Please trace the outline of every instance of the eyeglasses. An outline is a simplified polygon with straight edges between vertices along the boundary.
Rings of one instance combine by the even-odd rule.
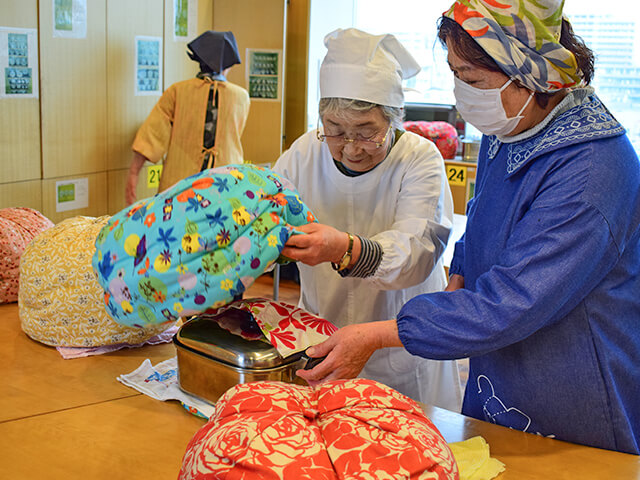
[[[326,135],[320,134],[319,126],[317,127],[316,134],[318,141],[324,142],[333,147],[341,147],[348,143],[353,143],[358,142],[363,149],[368,150],[375,150],[384,145],[392,127],[390,124],[383,138],[380,142],[363,137],[358,134],[357,138],[351,139],[343,135]]]

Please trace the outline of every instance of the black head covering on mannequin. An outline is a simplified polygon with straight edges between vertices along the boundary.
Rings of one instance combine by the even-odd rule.
[[[231,31],[220,32],[210,30],[203,33],[188,44],[187,47],[191,51],[187,53],[191,59],[200,63],[201,72],[208,73],[219,74],[224,70],[234,65],[241,63],[237,45],[234,35]]]

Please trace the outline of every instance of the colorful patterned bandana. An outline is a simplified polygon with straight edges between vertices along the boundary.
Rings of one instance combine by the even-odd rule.
[[[98,234],[92,265],[105,294],[104,299],[108,313],[117,323],[140,327],[188,316],[230,303],[274,262],[296,226],[315,221],[313,214],[302,202],[290,182],[267,169],[248,164],[221,167],[204,171],[181,181],[162,193],[134,204],[113,216]]]
[[[454,20],[473,38],[510,78],[517,80],[531,90],[541,92],[551,92],[566,88],[582,85],[582,76],[573,53],[563,47],[559,42],[561,32],[563,0],[457,0],[444,15]]]

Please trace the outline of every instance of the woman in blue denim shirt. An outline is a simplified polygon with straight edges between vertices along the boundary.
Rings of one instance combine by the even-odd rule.
[[[441,18],[438,35],[448,49],[448,61],[455,78],[456,106],[464,118],[484,133],[479,158],[475,198],[469,203],[466,233],[456,245],[447,291],[417,296],[404,305],[394,320],[346,327],[307,353],[328,358],[308,372],[300,372],[310,383],[357,375],[364,360],[379,347],[402,347],[416,355],[434,359],[470,358],[470,372],[463,405],[465,415],[528,432],[597,447],[640,454],[640,163],[622,127],[588,86],[593,73],[593,54],[573,32],[568,21],[562,17],[562,0],[528,2],[459,0]]]

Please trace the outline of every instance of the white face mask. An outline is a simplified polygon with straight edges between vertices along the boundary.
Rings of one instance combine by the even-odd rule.
[[[522,113],[532,99],[534,93],[533,91],[522,108],[515,117],[508,118],[504,109],[501,98],[501,93],[513,80],[508,80],[501,88],[487,89],[481,89],[471,86],[454,76],[454,95],[456,99],[456,108],[466,122],[470,123],[481,132],[486,135],[507,135],[512,132],[523,117]]]

